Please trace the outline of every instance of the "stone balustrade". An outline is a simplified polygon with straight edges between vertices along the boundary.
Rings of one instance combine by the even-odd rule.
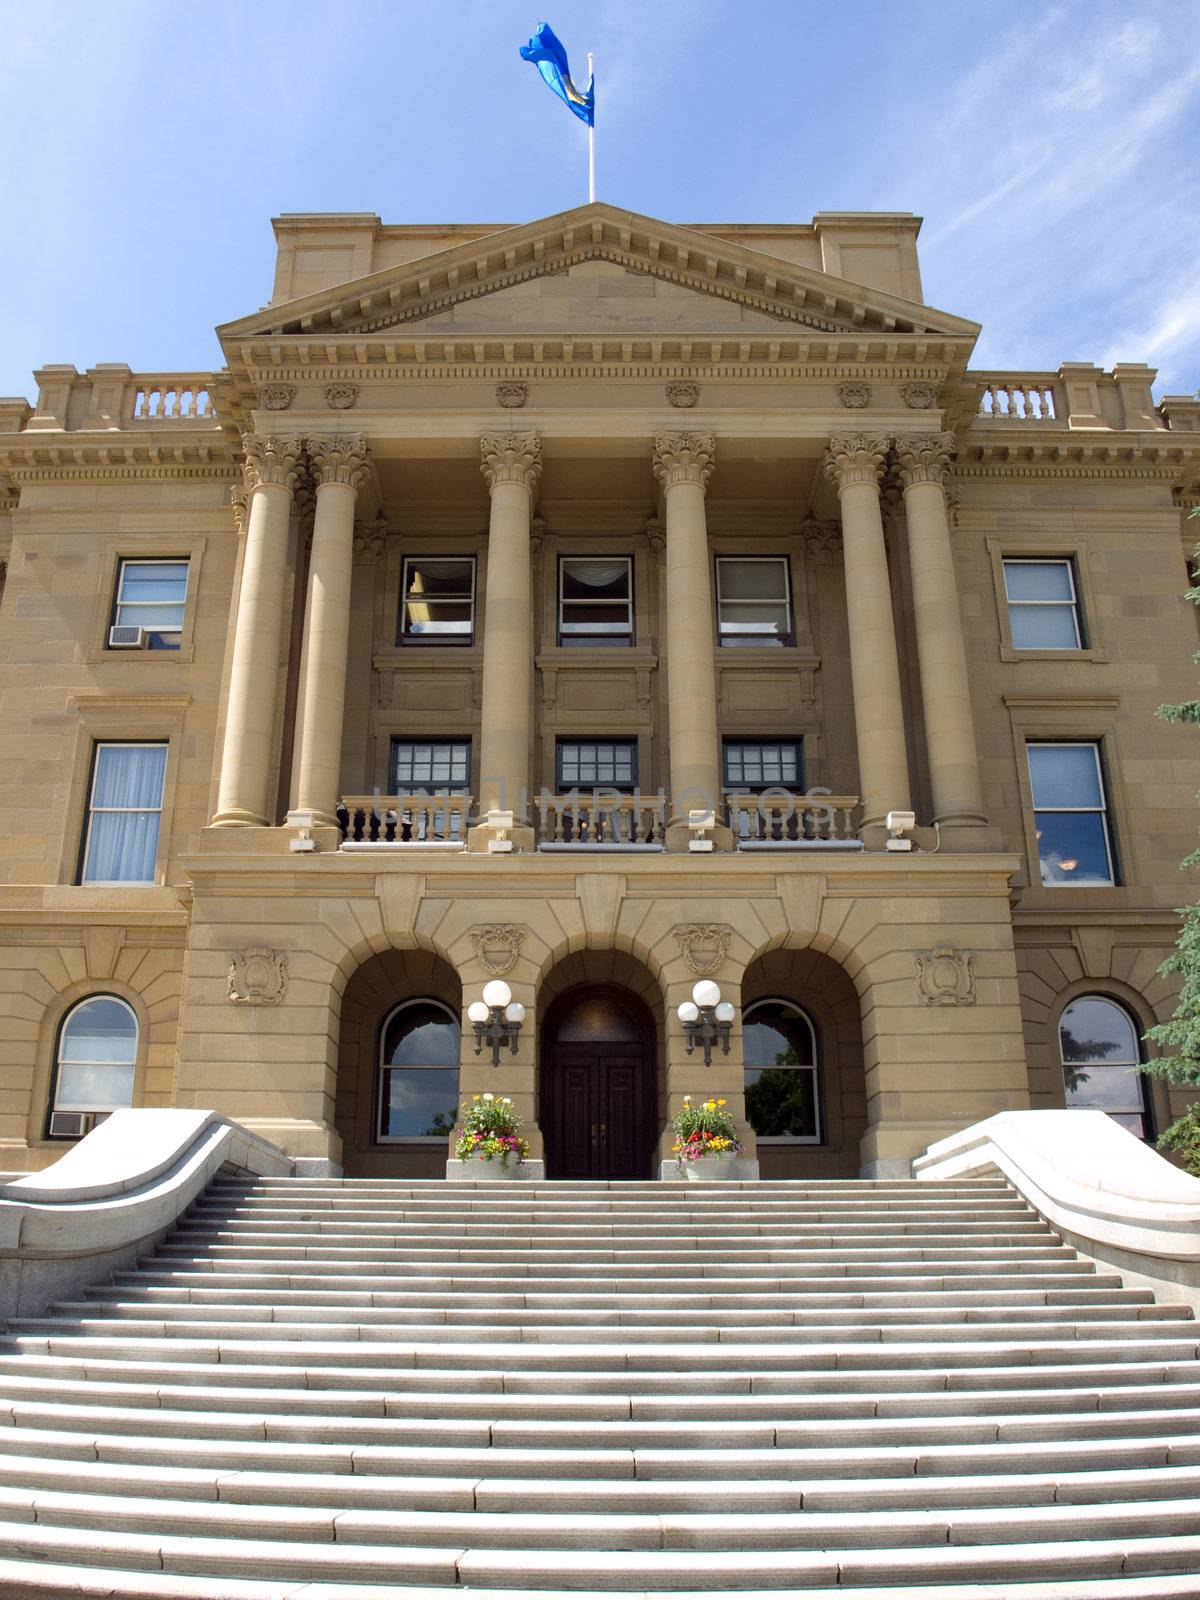
[[[215,405],[209,388],[211,374],[133,374],[127,388],[130,421],[158,425],[173,422],[213,421],[216,417]]]
[[[1044,373],[1024,375],[991,373],[987,374],[972,374],[978,385],[977,417],[991,423],[1028,423],[1059,422],[1067,417],[1067,407],[1058,374]]]
[[[543,847],[663,847],[666,817],[666,797],[662,793],[653,796],[625,795],[603,791],[594,793],[573,792],[564,796],[541,795],[537,803],[539,844]]]
[[[352,846],[465,845],[471,797],[467,795],[422,793],[396,796],[344,796],[338,807],[337,817],[344,844]]]
[[[797,846],[831,844],[857,845],[857,815],[860,804],[859,796],[817,794],[791,795],[776,792],[767,794],[730,793],[725,797],[730,829],[738,845],[772,844]]]

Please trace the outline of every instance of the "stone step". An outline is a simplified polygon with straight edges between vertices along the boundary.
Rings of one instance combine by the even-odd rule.
[[[565,1199],[616,1206],[666,1195],[694,1204],[725,1204],[732,1198],[803,1198],[814,1195],[845,1197],[892,1195],[919,1201],[955,1196],[1013,1195],[1015,1191],[1001,1176],[913,1181],[909,1179],[769,1179],[724,1182],[720,1189],[689,1184],[686,1179],[667,1182],[656,1180],[541,1180],[521,1183],[521,1198]],[[317,1195],[352,1198],[386,1194],[435,1199],[449,1197],[469,1202],[481,1199],[479,1184],[439,1179],[272,1177],[239,1178],[229,1174],[218,1174],[206,1193]],[[507,1188],[493,1198],[502,1199],[512,1192]]]
[[[257,1261],[327,1259],[363,1262],[435,1263],[470,1261],[496,1266],[514,1263],[525,1268],[572,1263],[584,1268],[608,1262],[650,1265],[662,1272],[677,1275],[681,1265],[678,1251],[643,1246],[555,1248],[518,1245],[511,1241],[485,1248],[468,1245],[431,1244],[390,1247],[331,1242],[323,1244],[256,1240],[238,1244],[227,1240],[185,1241],[175,1236],[157,1249],[156,1260],[240,1257]],[[905,1268],[930,1263],[949,1269],[963,1262],[984,1269],[997,1263],[1011,1263],[1022,1272],[1037,1262],[1061,1263],[1075,1258],[1069,1246],[1057,1242],[1023,1247],[991,1245],[958,1246],[950,1244],[929,1245],[836,1247],[832,1240],[819,1246],[764,1245],[757,1248],[721,1248],[722,1262],[733,1267],[776,1262],[788,1264],[865,1263],[883,1271],[892,1263]]]
[[[645,1206],[604,1212],[609,1227],[658,1226],[681,1230],[706,1228],[715,1222],[726,1228],[742,1224],[756,1228],[850,1222],[856,1224],[951,1226],[958,1222],[973,1224],[1037,1221],[1036,1215],[1024,1201],[999,1199],[983,1204],[963,1203],[926,1208],[909,1205],[838,1207],[822,1203],[786,1205],[752,1204],[723,1209],[715,1219],[711,1212]],[[443,1205],[418,1207],[379,1202],[358,1202],[335,1208],[303,1202],[263,1202],[201,1203],[190,1210],[191,1221],[274,1222],[287,1226],[315,1222],[350,1225],[461,1226],[465,1218],[486,1223],[522,1224],[532,1227],[597,1225],[596,1207],[470,1207]]]
[[[1052,1231],[1038,1219],[947,1223],[932,1221],[865,1222],[832,1220],[770,1225],[715,1222],[702,1226],[628,1223],[550,1223],[497,1219],[480,1222],[400,1222],[390,1225],[374,1221],[239,1219],[209,1219],[199,1216],[180,1224],[171,1235],[174,1242],[281,1241],[291,1243],[335,1237],[353,1243],[394,1247],[403,1243],[451,1245],[499,1239],[508,1249],[553,1246],[566,1243],[603,1246],[636,1243],[644,1247],[658,1242],[674,1249],[709,1253],[722,1244],[750,1245],[763,1238],[793,1247],[839,1247],[848,1242],[977,1242],[990,1247],[1056,1241]]]

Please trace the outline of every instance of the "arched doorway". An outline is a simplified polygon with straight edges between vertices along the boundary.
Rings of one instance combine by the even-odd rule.
[[[650,1179],[658,1131],[655,1026],[650,1013],[637,995],[615,984],[583,984],[572,986],[550,1004],[541,1032],[539,1121],[545,1145],[546,1176],[550,1179]]]

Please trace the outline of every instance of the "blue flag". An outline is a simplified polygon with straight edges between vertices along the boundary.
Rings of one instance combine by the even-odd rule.
[[[521,58],[535,65],[545,82],[564,102],[572,112],[590,127],[594,126],[595,112],[594,79],[590,80],[586,93],[581,93],[572,81],[566,50],[547,23],[542,23],[527,45],[520,47]]]

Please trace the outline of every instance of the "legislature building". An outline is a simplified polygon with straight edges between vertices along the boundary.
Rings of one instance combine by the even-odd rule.
[[[213,1108],[280,1147],[309,1175],[440,1177],[461,1095],[511,1094],[548,1178],[657,1178],[684,1094],[725,1097],[744,1131],[743,1176],[901,1178],[930,1143],[1003,1109],[1100,1107],[1150,1141],[1173,1113],[1167,1090],[1130,1071],[1175,994],[1158,972],[1190,890],[1177,862],[1195,844],[1200,767],[1193,734],[1156,720],[1155,707],[1190,693],[1197,612],[1187,600],[1190,510],[1200,500],[1200,402],[1150,394],[1154,371],[1139,364],[1014,373],[972,368],[978,324],[924,303],[916,217],[822,212],[809,223],[676,225],[592,203],[523,225],[387,225],[371,214],[282,216],[270,304],[218,329],[227,365],[216,373],[137,373],[120,364],[40,369],[36,404],[0,399],[0,942],[4,985],[0,1169],[41,1169],[117,1106]],[[722,1008],[705,1041],[679,1011],[700,979],[717,984]],[[510,995],[479,1028],[466,1013],[498,979]],[[503,1040],[477,1044],[509,1004]]]

